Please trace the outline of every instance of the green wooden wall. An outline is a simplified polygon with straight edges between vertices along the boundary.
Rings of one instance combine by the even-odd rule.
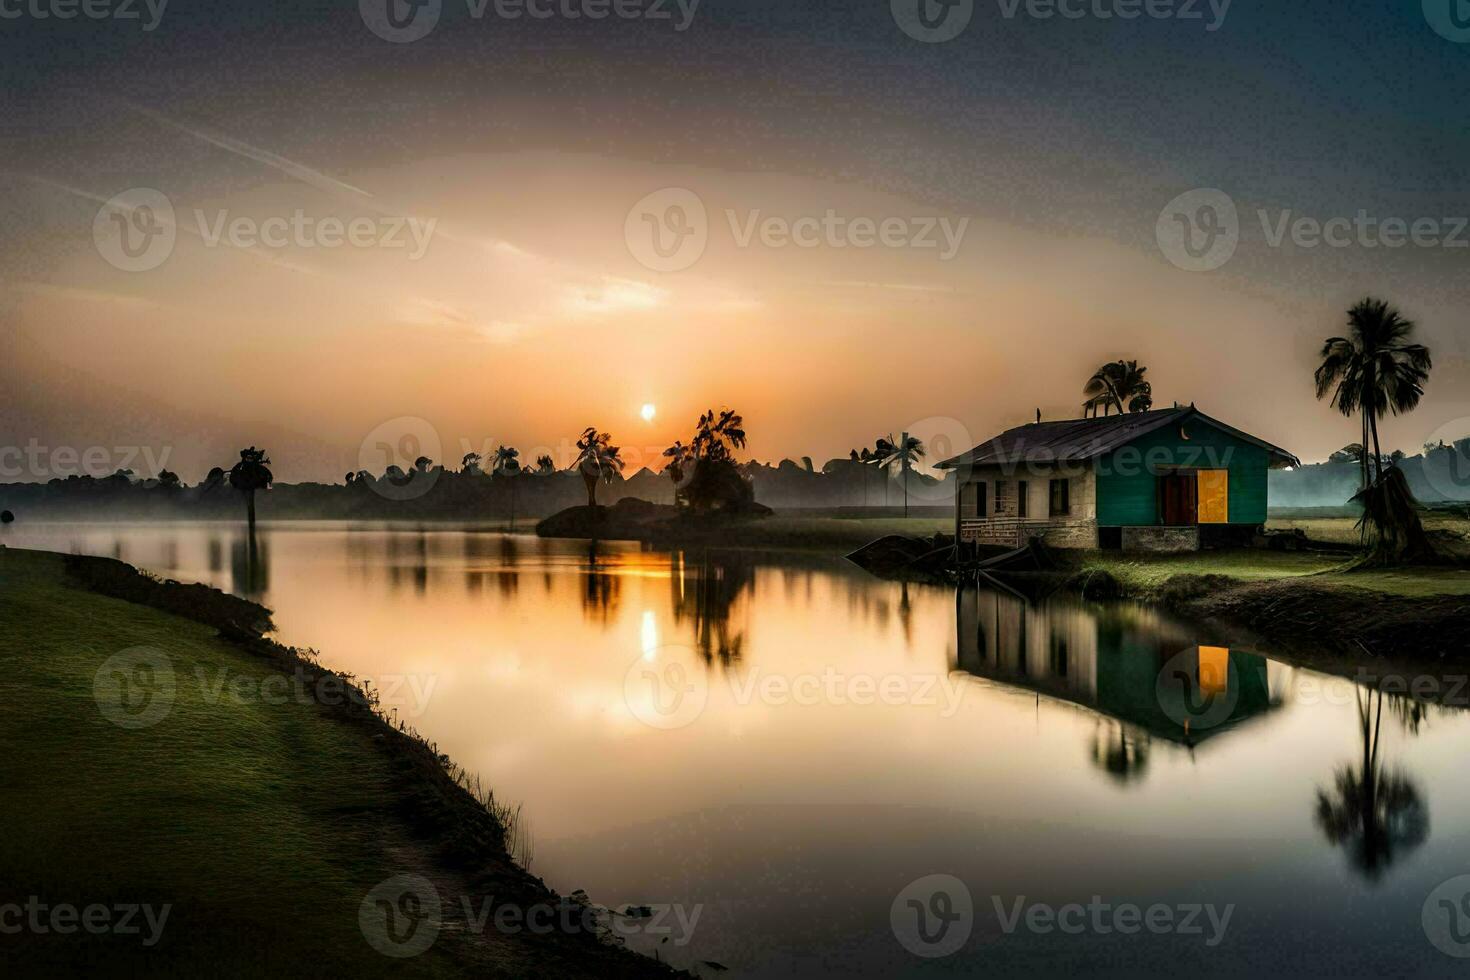
[[[1193,418],[1183,423],[1188,439],[1181,438],[1178,425],[1165,426],[1099,458],[1095,463],[1098,523],[1103,526],[1152,525],[1158,523],[1157,478],[1161,467],[1174,466],[1228,470],[1229,518],[1231,524],[1264,524],[1267,518],[1267,451]]]

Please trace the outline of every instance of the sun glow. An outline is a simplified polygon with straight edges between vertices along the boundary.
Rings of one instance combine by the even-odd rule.
[[[652,421],[656,414],[656,406],[652,403],[644,403],[640,410],[640,415],[644,421]]]

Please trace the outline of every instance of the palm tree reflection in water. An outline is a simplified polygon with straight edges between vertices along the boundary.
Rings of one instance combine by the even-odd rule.
[[[723,555],[713,562],[707,552],[700,552],[697,558],[687,551],[676,554],[671,582],[673,615],[676,625],[691,620],[696,648],[707,665],[717,662],[725,668],[741,661],[746,640],[744,629],[731,629],[731,612],[740,596],[754,585],[754,565],[747,557],[735,554]]]
[[[1342,764],[1336,771],[1331,789],[1318,788],[1314,820],[1328,842],[1345,850],[1352,868],[1368,881],[1378,881],[1390,866],[1428,839],[1429,827],[1427,807],[1415,781],[1403,769],[1382,767],[1379,761],[1379,738],[1381,733],[1384,693],[1361,688],[1356,692],[1362,752],[1356,770],[1352,764]],[[1405,712],[1405,705],[1395,705],[1395,711],[1408,731],[1416,733],[1423,716],[1418,710]]]

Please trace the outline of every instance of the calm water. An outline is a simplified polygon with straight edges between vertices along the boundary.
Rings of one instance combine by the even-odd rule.
[[[206,525],[19,525],[0,531],[0,543],[115,556],[171,577],[208,582],[270,605],[283,641],[318,649],[327,664],[375,680],[387,703],[505,798],[523,803],[535,840],[534,870],[562,892],[582,888],[606,905],[678,903],[696,921],[688,945],[661,944],[674,963],[714,959],[737,976],[935,976],[1086,973],[1444,975],[1464,967],[1429,941],[1422,912],[1470,931],[1470,915],[1450,922],[1434,887],[1470,869],[1470,781],[1464,774],[1470,716],[1374,694],[1244,649],[1227,650],[1149,610],[1131,606],[1029,605],[1012,596],[879,582],[839,560],[743,553],[667,553],[485,532],[320,523],[265,526],[254,560],[238,527]],[[1160,905],[1180,925],[1198,904],[1231,915],[1223,929],[1197,912],[1198,934],[1138,929],[1119,907]],[[1047,931],[1044,905],[1086,904]]]

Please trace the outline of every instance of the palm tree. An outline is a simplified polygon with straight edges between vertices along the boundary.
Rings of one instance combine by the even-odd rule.
[[[674,503],[678,505],[680,498],[679,487],[684,481],[687,474],[695,462],[695,455],[692,447],[684,445],[679,439],[674,444],[663,451],[662,456],[669,460],[665,468],[675,486],[674,497]]]
[[[253,536],[256,523],[255,494],[256,490],[269,488],[273,481],[273,475],[268,466],[270,462],[265,451],[252,447],[240,451],[240,460],[230,470],[228,478],[232,487],[245,493],[247,501],[248,527]]]
[[[743,449],[746,444],[746,433],[743,427],[743,417],[732,410],[722,409],[718,415],[711,409],[700,417],[691,449],[695,459],[726,460],[732,458],[734,449]]]
[[[596,487],[599,479],[610,484],[616,473],[621,473],[625,466],[619,447],[611,445],[609,432],[600,432],[594,427],[588,427],[576,444],[580,453],[573,464],[582,474],[588,492],[589,506],[596,507]]]
[[[535,473],[538,475],[549,475],[556,473],[555,462],[552,456],[548,454],[542,454],[537,457]]]
[[[464,455],[462,459],[462,472],[472,475],[479,475],[481,471],[482,456],[478,453],[470,452]]]
[[[1349,336],[1328,337],[1321,350],[1321,363],[1315,372],[1316,394],[1319,400],[1331,394],[1331,404],[1349,419],[1356,413],[1361,416],[1362,446],[1372,445],[1372,452],[1363,452],[1362,473],[1364,489],[1370,484],[1369,459],[1373,460],[1375,478],[1383,477],[1382,456],[1377,427],[1378,418],[1389,411],[1398,414],[1417,407],[1432,364],[1430,351],[1422,345],[1408,342],[1416,326],[1383,300],[1368,297],[1355,304],[1348,312]]]
[[[922,441],[904,432],[901,440],[895,443],[890,435],[887,440],[879,440],[879,448],[885,451],[878,465],[886,470],[896,465],[899,469],[904,498],[904,518],[908,516],[907,482],[910,468],[927,454]]]
[[[1121,415],[1126,410],[1131,413],[1149,411],[1152,407],[1151,385],[1144,377],[1148,368],[1138,366],[1137,360],[1125,361],[1121,359],[1101,366],[1088,381],[1084,388],[1084,393],[1088,398],[1083,407],[1084,417],[1090,412],[1095,417],[1100,406],[1105,416],[1115,407]]]
[[[496,474],[512,473],[518,471],[520,467],[518,460],[519,453],[516,449],[502,445],[496,448],[491,458],[491,464],[492,472]]]

